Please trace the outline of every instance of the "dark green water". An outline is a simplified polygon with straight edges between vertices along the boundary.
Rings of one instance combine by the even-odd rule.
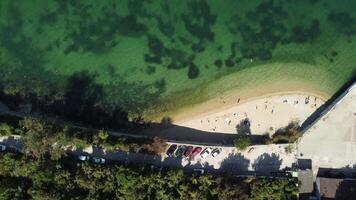
[[[258,1],[243,0],[219,1],[192,1],[172,0],[168,1],[148,0],[115,1],[41,0],[24,1],[2,0],[0,4],[0,87],[4,94],[11,95],[20,95],[26,98],[31,96],[50,102],[71,100],[67,94],[76,92],[96,106],[102,106],[108,109],[118,106],[132,113],[140,113],[149,108],[155,112],[205,100],[214,95],[206,93],[222,91],[203,91],[206,86],[227,75],[237,73],[241,84],[236,86],[231,81],[231,87],[242,87],[246,81],[258,84],[280,78],[260,75],[259,65],[272,64],[269,70],[276,74],[278,69],[273,67],[273,63],[284,63],[289,64],[291,78],[298,74],[298,79],[313,82],[326,92],[333,92],[348,79],[356,68],[356,37],[356,1],[324,1],[320,0]],[[253,67],[257,76],[243,81],[245,70]],[[293,68],[293,63],[307,63],[306,68]]]

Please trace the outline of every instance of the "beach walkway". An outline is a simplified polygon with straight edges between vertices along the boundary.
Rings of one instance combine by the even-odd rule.
[[[356,82],[351,87],[326,109],[321,117],[306,130],[298,145],[298,157],[304,159],[310,159],[312,160],[314,172],[317,173],[317,168],[351,168],[355,169],[356,165]]]

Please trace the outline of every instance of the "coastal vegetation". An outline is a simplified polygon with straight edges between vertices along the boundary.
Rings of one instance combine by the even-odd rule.
[[[168,169],[158,170],[145,165],[140,166],[117,163],[104,166],[99,166],[87,163],[78,163],[72,158],[67,156],[65,147],[73,146],[77,148],[95,145],[107,149],[109,144],[105,143],[110,136],[104,131],[95,132],[75,133],[67,127],[63,129],[45,122],[33,119],[25,119],[20,122],[18,127],[2,124],[2,130],[10,130],[10,134],[21,134],[24,145],[23,154],[15,154],[11,153],[1,154],[0,173],[0,199],[7,199],[99,199],[187,199],[258,199],[262,196],[272,196],[276,199],[295,199],[298,190],[295,179],[244,179],[221,177],[210,175],[184,174],[182,170],[176,170]],[[150,146],[149,150],[155,152],[155,147],[165,142],[156,138],[152,145],[146,144],[141,146]],[[120,145],[129,146],[119,143],[119,147],[114,144],[116,150],[126,150]],[[110,144],[114,143],[114,138],[110,138]]]
[[[240,137],[239,137],[234,140],[234,144],[237,149],[243,151],[244,149],[245,151],[247,147],[251,145],[251,142],[249,137],[247,136],[242,136]]]
[[[300,127],[298,122],[292,121],[285,127],[279,129],[275,131],[275,132],[271,137],[267,137],[265,141],[266,144],[270,144],[275,143],[279,144],[284,143],[293,143],[297,141],[302,135],[302,134],[300,131]]]
[[[84,130],[58,125],[37,119],[28,118],[18,121],[2,115],[0,133],[4,136],[10,136],[16,134],[21,136],[21,141],[24,147],[20,152],[8,152],[0,154],[0,199],[19,199],[23,200],[30,199],[153,199],[239,199],[243,200],[273,197],[273,199],[295,199],[298,193],[297,180],[292,178],[279,179],[267,178],[238,178],[224,175],[220,176],[205,174],[186,173],[181,169],[162,168],[143,164],[131,164],[112,161],[105,165],[99,165],[78,161],[67,151],[84,148],[94,145],[107,151],[127,151],[145,153],[159,153],[166,149],[165,141],[158,138],[152,140],[135,138],[133,142],[128,138],[114,137],[105,131]]]
[[[17,135],[21,136],[21,140],[24,144],[24,152],[32,157],[37,158],[50,155],[55,161],[66,154],[66,150],[73,150],[84,149],[93,145],[99,148],[103,148],[107,151],[140,152],[155,154],[159,154],[163,152],[167,144],[165,140],[156,137],[152,139],[148,138],[135,138],[124,136],[115,136],[104,130],[100,130],[85,128],[78,128],[68,125],[61,125],[61,124],[42,119],[27,118],[23,119],[15,119],[9,120],[9,116],[1,116],[0,120],[4,122],[1,123],[0,130],[1,136],[6,136]]]
[[[0,98],[15,107],[22,103],[31,103],[34,111],[38,110],[99,127],[126,128],[130,127],[125,118],[133,122],[140,118],[160,120],[164,116],[173,116],[179,108],[199,103],[216,97],[227,91],[234,90],[239,91],[240,96],[262,95],[263,91],[252,93],[248,92],[264,85],[273,89],[269,84],[274,83],[284,85],[283,90],[289,90],[288,85],[303,87],[307,85],[313,90],[330,95],[346,82],[356,68],[352,49],[355,48],[355,16],[353,11],[356,6],[354,2],[337,3],[325,0],[311,1],[241,1],[223,2],[203,0],[182,2],[150,1],[104,1],[99,3],[95,1],[76,2],[72,1],[47,1],[39,0],[34,4],[22,1],[5,1],[0,2],[1,14],[0,20]]]
[[[99,166],[87,163],[77,163],[69,158],[62,158],[57,161],[42,159],[38,159],[25,155],[17,155],[10,153],[5,154],[0,154],[0,199],[17,199],[21,200],[32,199],[128,199],[219,199],[223,200],[234,199],[242,200],[253,199],[273,199],[278,200],[295,199],[298,193],[297,180],[293,179],[242,178],[224,177],[210,175],[186,174],[181,170],[164,169],[160,170],[146,166],[115,164],[103,166]]]

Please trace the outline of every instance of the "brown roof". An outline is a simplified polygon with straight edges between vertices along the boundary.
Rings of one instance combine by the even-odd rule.
[[[318,177],[319,189],[321,199],[341,199],[345,200],[352,199],[352,200],[356,199],[356,180],[352,179],[348,179],[328,178]]]

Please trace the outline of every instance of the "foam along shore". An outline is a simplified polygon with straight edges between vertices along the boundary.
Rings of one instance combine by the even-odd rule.
[[[321,96],[304,92],[283,92],[285,93],[273,94],[270,96],[263,96],[254,98],[247,101],[243,101],[237,97],[234,104],[230,104],[226,107],[221,107],[211,104],[211,109],[206,110],[206,112],[195,116],[188,116],[173,123],[179,126],[187,127],[209,132],[236,134],[238,132],[236,126],[242,122],[244,125],[249,124],[251,133],[256,134],[274,133],[276,129],[286,126],[292,121],[296,121],[301,124],[304,121],[319,107],[327,100]],[[217,101],[224,101],[223,97]]]

